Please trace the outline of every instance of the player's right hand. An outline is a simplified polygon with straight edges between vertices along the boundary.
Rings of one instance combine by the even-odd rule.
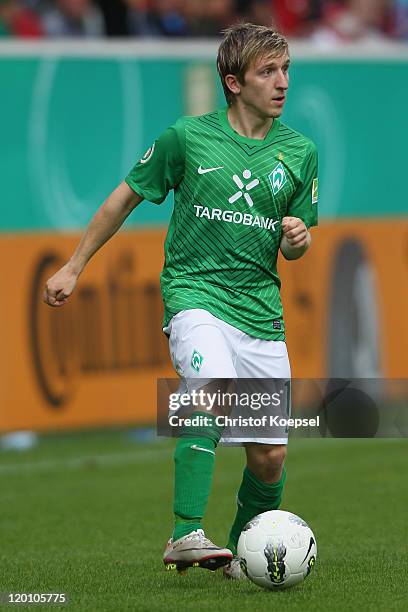
[[[51,306],[56,307],[63,306],[66,302],[74,290],[76,286],[78,278],[78,274],[73,270],[69,263],[67,263],[48,280],[45,287],[43,298],[45,303]]]

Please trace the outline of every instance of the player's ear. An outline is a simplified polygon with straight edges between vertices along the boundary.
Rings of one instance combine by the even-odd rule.
[[[241,85],[238,80],[238,79],[235,75],[229,74],[225,76],[225,83],[228,88],[234,95],[238,95],[241,91]]]

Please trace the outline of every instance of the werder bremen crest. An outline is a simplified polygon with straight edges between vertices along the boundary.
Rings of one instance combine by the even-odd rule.
[[[272,187],[273,194],[276,195],[283,187],[286,183],[287,179],[285,169],[282,163],[279,163],[269,175],[268,177]]]
[[[200,370],[201,366],[203,362],[203,357],[198,351],[194,349],[192,354],[191,361],[191,365],[194,370],[198,373]]]

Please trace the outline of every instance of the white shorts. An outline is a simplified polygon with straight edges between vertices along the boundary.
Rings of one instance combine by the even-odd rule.
[[[174,367],[181,379],[178,393],[190,393],[214,379],[279,379],[289,381],[291,376],[289,360],[285,342],[257,339],[219,319],[204,309],[182,310],[173,317],[164,331],[169,337],[170,356]],[[287,444],[287,433],[281,433],[279,437],[238,437],[223,437],[221,442],[234,444],[248,442],[268,444]]]

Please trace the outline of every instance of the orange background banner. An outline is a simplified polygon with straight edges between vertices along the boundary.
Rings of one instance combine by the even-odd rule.
[[[163,259],[164,230],[121,231],[90,263],[80,279],[76,292],[67,305],[60,309],[51,309],[41,302],[45,281],[68,259],[79,239],[79,235],[21,234],[0,237],[0,270],[3,288],[1,304],[2,340],[0,351],[1,398],[0,432],[23,429],[46,430],[133,423],[153,423],[156,416],[156,379],[175,376],[168,356],[167,341],[161,329],[162,307],[159,280]],[[313,245],[307,256],[296,262],[280,261],[287,339],[294,377],[320,378],[333,376],[403,378],[408,374],[408,313],[407,255],[408,221],[377,220],[323,223],[313,234]]]

